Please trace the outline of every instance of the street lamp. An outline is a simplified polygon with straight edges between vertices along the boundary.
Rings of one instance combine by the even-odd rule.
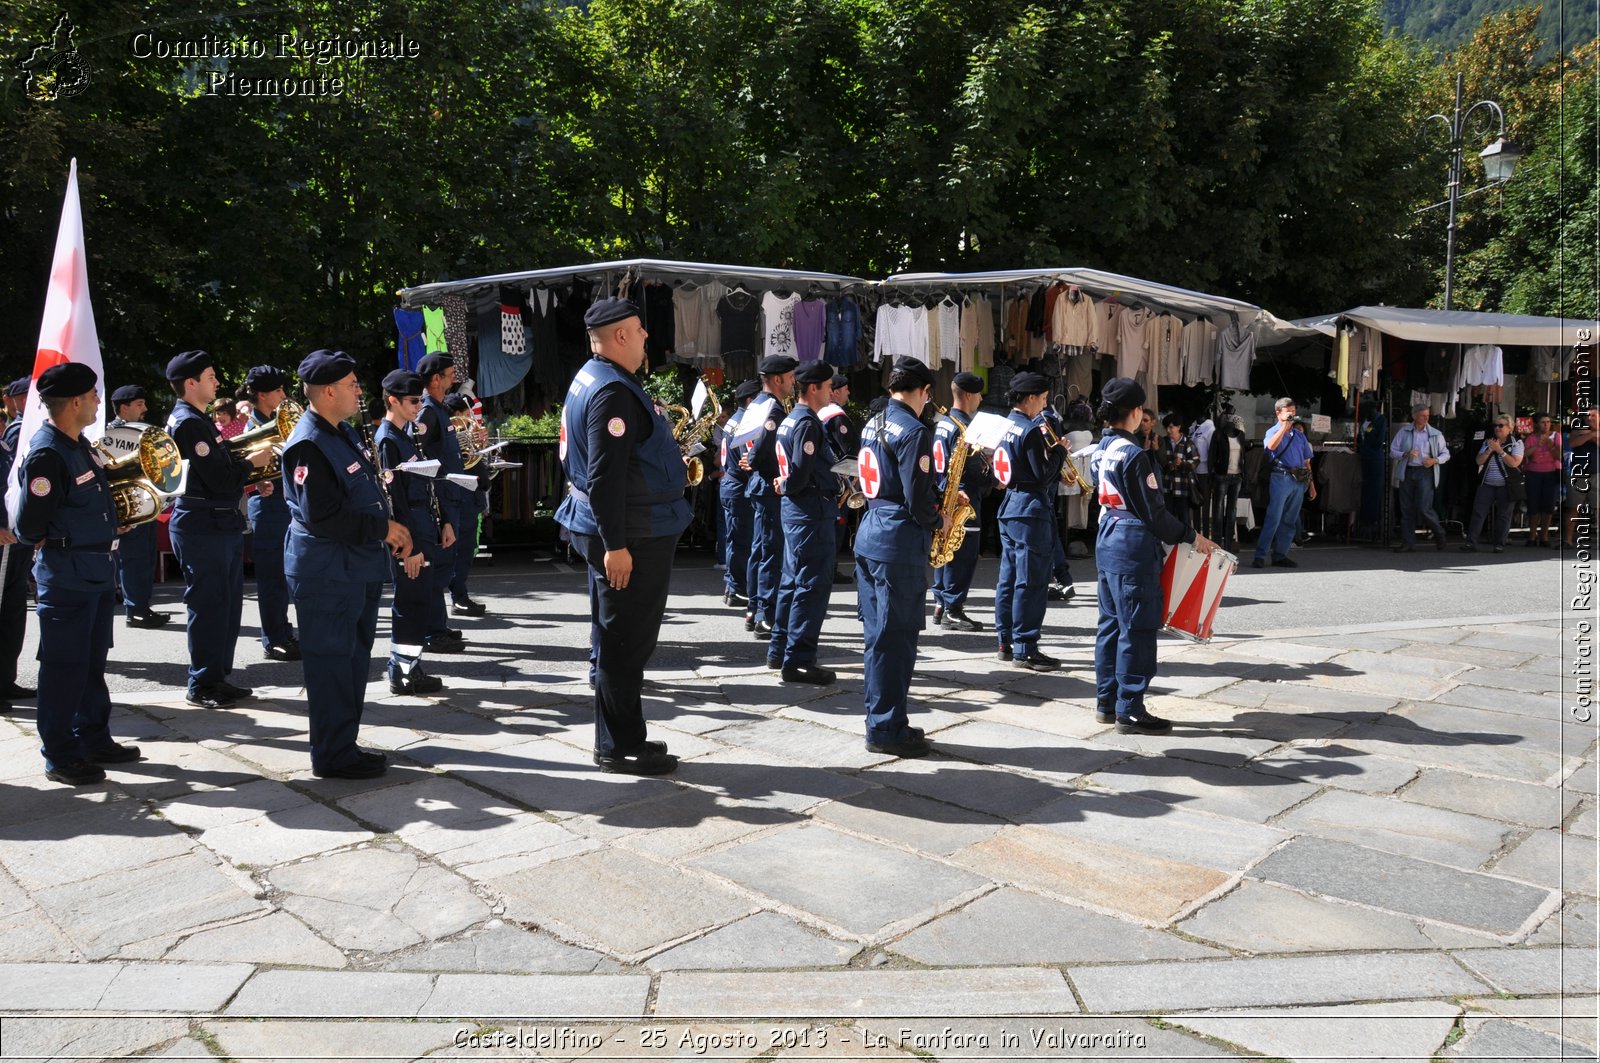
[[[1462,112],[1463,75],[1457,73],[1453,115],[1431,114],[1426,121],[1439,120],[1447,126],[1450,138],[1450,164],[1447,191],[1448,200],[1447,248],[1444,307],[1447,311],[1453,309],[1453,282],[1457,208],[1463,174],[1463,145],[1467,122],[1475,111],[1482,107],[1492,112],[1498,125],[1495,141],[1480,153],[1488,179],[1495,187],[1509,180],[1522,154],[1516,145],[1505,139],[1505,115],[1499,104],[1489,100],[1478,101]]]

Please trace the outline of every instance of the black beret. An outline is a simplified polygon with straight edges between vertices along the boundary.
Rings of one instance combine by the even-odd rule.
[[[1144,389],[1133,379],[1120,377],[1107,381],[1102,390],[1102,402],[1118,408],[1130,408],[1143,406],[1146,396]]]
[[[901,356],[895,360],[892,372],[892,377],[902,377],[909,378],[915,381],[917,386],[932,386],[934,379],[932,372],[926,364],[911,356]]]
[[[982,394],[985,390],[985,384],[982,378],[972,372],[959,372],[953,377],[952,384],[955,389],[970,394]]]
[[[287,384],[286,374],[280,369],[270,366],[257,366],[249,369],[245,381],[244,390],[248,393],[255,394],[285,388]]]
[[[842,373],[835,373],[830,384],[834,390],[850,387],[848,377]]]
[[[434,376],[443,373],[455,364],[448,354],[434,353],[427,355],[418,361],[416,371],[425,381]]]
[[[629,300],[615,297],[609,297],[593,303],[585,313],[584,318],[585,327],[591,330],[596,329],[625,320],[629,317],[641,317],[640,308]]]
[[[355,372],[357,367],[353,358],[344,352],[337,352],[321,349],[307,355],[299,365],[297,371],[302,384],[309,386],[319,386],[337,383]]]
[[[7,385],[6,394],[10,397],[25,397],[28,393],[32,384],[32,376],[25,376],[15,379]]]
[[[214,367],[214,359],[204,350],[194,350],[176,354],[168,363],[165,374],[168,381],[176,382],[192,378],[199,378],[205,369]]]
[[[421,396],[425,390],[421,376],[417,373],[402,369],[396,369],[387,374],[382,380],[382,387],[385,392],[396,397],[414,397]]]
[[[883,412],[886,408],[889,401],[889,396],[881,395],[872,400],[868,408],[875,414]]]
[[[98,381],[98,376],[92,368],[81,362],[64,362],[51,366],[38,376],[38,394],[44,398],[71,398],[83,395],[94,390]]]
[[[1029,396],[1048,392],[1050,388],[1048,380],[1042,374],[1031,372],[1022,372],[1014,375],[1009,386],[1009,393]]]
[[[780,375],[795,371],[799,364],[797,359],[789,356],[773,355],[762,359],[758,366],[758,373],[763,376],[773,376]]]
[[[148,396],[144,389],[137,385],[124,385],[113,392],[110,397],[111,403],[115,406],[120,406],[141,400],[147,400]]]
[[[762,386],[759,380],[746,380],[737,385],[734,393],[736,402],[753,398],[761,392]]]
[[[458,393],[451,393],[444,397],[443,404],[446,408],[456,412],[464,412],[468,411],[470,407],[466,397]]]
[[[800,369],[796,375],[796,383],[804,385],[814,385],[832,382],[834,375],[831,367],[819,361],[811,363]]]

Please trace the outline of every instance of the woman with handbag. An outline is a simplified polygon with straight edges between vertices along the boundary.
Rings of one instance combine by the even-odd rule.
[[[1513,509],[1517,500],[1513,495],[1518,494],[1525,498],[1526,485],[1521,467],[1523,459],[1523,445],[1513,436],[1511,417],[1503,414],[1496,417],[1492,431],[1479,450],[1476,461],[1481,475],[1466,536],[1466,543],[1459,548],[1464,552],[1476,552],[1479,535],[1492,508],[1496,513],[1493,544],[1493,553],[1502,553],[1507,541]]]
[[[1563,440],[1561,432],[1553,427],[1552,417],[1546,413],[1538,413],[1535,419],[1535,430],[1524,442],[1525,459],[1522,467],[1526,474],[1530,535],[1527,543],[1529,547],[1556,547],[1558,543],[1554,536],[1558,528],[1560,506],[1558,497],[1563,464]]]

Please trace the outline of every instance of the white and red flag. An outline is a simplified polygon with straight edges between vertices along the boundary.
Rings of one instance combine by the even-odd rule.
[[[88,284],[86,253],[75,158],[70,167],[37,348],[31,375],[33,381],[23,411],[21,432],[9,482],[4,486],[8,513],[15,517],[19,504],[17,477],[32,439],[46,417],[37,393],[37,379],[45,369],[63,362],[80,362],[94,369],[99,379],[97,386],[102,402],[99,420],[84,432],[87,439],[98,439],[104,432],[105,377]]]

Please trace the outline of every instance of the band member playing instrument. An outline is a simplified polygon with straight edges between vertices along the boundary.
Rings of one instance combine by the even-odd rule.
[[[114,554],[127,626],[135,628],[157,628],[169,622],[170,614],[155,611],[150,607],[156,562],[159,524],[155,521],[148,521],[130,529],[119,537],[117,550]],[[143,387],[126,384],[112,392],[110,399],[114,417],[107,425],[109,429],[131,424],[143,424],[148,414],[148,396]],[[4,625],[6,610],[0,607],[0,625]],[[4,663],[3,643],[0,643],[0,666]],[[4,594],[10,595],[9,580]]]
[[[747,488],[753,511],[753,537],[746,586],[749,600],[745,626],[760,640],[769,639],[775,613],[777,588],[781,579],[783,558],[780,499],[772,486],[778,472],[775,450],[777,428],[785,416],[785,407],[792,394],[796,359],[788,356],[768,356],[758,365],[764,390],[750,405],[765,408],[766,415],[758,430],[744,441],[750,443],[747,464],[751,472]]]
[[[888,386],[890,394],[885,408],[865,426],[858,461],[862,489],[869,502],[855,542],[857,592],[864,624],[867,751],[905,757],[922,757],[932,750],[922,730],[908,725],[908,699],[919,634],[925,622],[928,557],[934,532],[949,525],[940,512],[936,475],[932,468],[933,432],[919,417],[930,397],[934,377],[926,365],[910,357],[897,358]]]
[[[988,462],[974,452],[962,468],[961,485],[973,510],[968,530],[953,560],[934,571],[933,591],[935,600],[934,622],[955,630],[980,631],[982,625],[966,616],[964,607],[979,557],[982,500],[994,484]],[[985,383],[975,373],[956,373],[952,383],[952,402],[948,413],[940,417],[935,431],[934,466],[940,480],[939,489],[942,494],[946,487],[946,471],[955,455],[953,450],[959,429],[964,432],[982,401]]]
[[[1039,650],[1038,643],[1047,607],[1046,594],[1059,541],[1055,525],[1055,499],[1065,452],[1060,446],[1050,446],[1041,427],[1040,415],[1048,403],[1049,382],[1040,374],[1025,371],[1014,376],[1007,397],[1012,406],[1009,430],[996,450],[992,466],[1006,490],[998,511],[1003,555],[994,599],[999,658],[1039,672],[1057,669],[1061,662]]]
[[[1119,734],[1162,734],[1171,730],[1172,723],[1149,712],[1144,705],[1145,694],[1157,670],[1156,645],[1163,612],[1161,577],[1164,544],[1188,543],[1207,555],[1217,546],[1165,507],[1153,451],[1142,447],[1136,432],[1143,417],[1144,390],[1132,379],[1118,377],[1106,383],[1098,416],[1107,427],[1091,460],[1101,508],[1095,555],[1098,572],[1099,620],[1096,643],[1096,721],[1115,724]]]
[[[747,493],[750,470],[738,460],[746,449],[732,441],[736,426],[745,409],[761,390],[760,381],[750,380],[740,383],[735,390],[735,406],[727,423],[718,429],[718,446],[723,475],[718,487],[723,516],[726,551],[723,559],[726,566],[723,604],[733,607],[743,607],[748,599],[747,580],[752,543],[753,524],[752,505]],[[746,627],[753,630],[753,619]]]
[[[797,372],[798,397],[796,405],[778,430],[776,447],[780,473],[775,485],[780,496],[784,560],[767,657],[768,667],[780,668],[783,681],[829,685],[836,679],[834,671],[817,666],[817,646],[832,589],[835,546],[834,536],[838,479],[831,469],[834,459],[818,411],[830,403],[832,368],[816,361]]]
[[[258,484],[247,500],[247,515],[252,537],[252,556],[256,581],[262,646],[266,656],[273,660],[298,661],[303,657],[289,617],[289,595],[284,568],[283,554],[290,518],[280,476]],[[247,429],[256,429],[276,422],[278,410],[286,396],[287,374],[274,366],[257,366],[248,370],[245,387],[251,406]]]

